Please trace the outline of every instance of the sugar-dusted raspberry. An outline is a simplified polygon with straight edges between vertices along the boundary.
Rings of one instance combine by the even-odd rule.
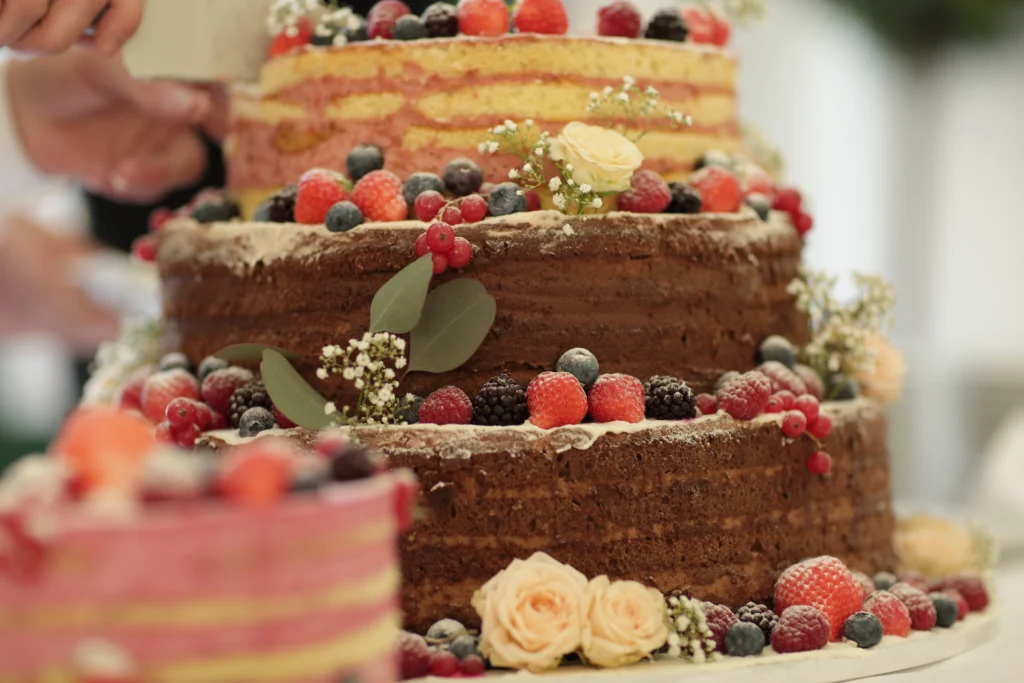
[[[437,253],[432,253],[433,273],[437,275],[444,273],[448,267],[448,260],[445,254]]]
[[[529,383],[527,390],[527,400],[531,423],[543,429],[548,429],[560,426],[578,424],[583,420],[587,412],[587,397],[578,379],[568,372],[544,372]]]
[[[943,588],[940,593],[946,595],[956,603],[958,609],[958,613],[957,617],[958,621],[964,619],[971,610],[969,604],[960,591],[953,588]]]
[[[921,571],[904,569],[898,573],[898,582],[907,584],[918,589],[925,592],[931,589],[928,579]]]
[[[426,232],[426,240],[431,252],[437,254],[443,254],[448,252],[452,247],[455,236],[454,231],[450,225],[444,222],[438,221],[430,225]]]
[[[672,194],[667,184],[659,174],[650,170],[639,170],[633,174],[630,182],[631,188],[618,196],[618,208],[623,211],[628,211],[636,213],[661,213],[667,208],[672,200]]]
[[[484,219],[487,215],[488,208],[487,201],[477,194],[472,194],[462,199],[459,204],[463,219],[467,222],[476,222]]]
[[[430,673],[430,664],[431,650],[422,636],[405,631],[401,631],[398,640],[399,666],[402,681],[406,680],[423,677]]]
[[[800,213],[793,219],[794,226],[798,234],[802,236],[809,232],[813,228],[814,222],[813,218],[811,215],[804,213]]]
[[[682,8],[681,13],[689,30],[688,40],[701,44],[711,44],[714,39],[714,28],[712,19],[710,14],[706,8],[698,4],[695,4]]]
[[[255,506],[268,505],[281,499],[290,488],[293,473],[294,453],[289,446],[279,440],[261,439],[229,451],[221,461],[221,468],[218,474],[218,488],[222,495],[235,502]]]
[[[725,653],[725,642],[726,634],[733,625],[739,623],[739,619],[728,607],[708,602],[701,602],[701,608],[705,615],[709,629],[715,642],[715,648],[717,652]]]
[[[441,214],[440,221],[451,226],[463,224],[464,220],[464,217],[459,207],[452,205],[448,205],[442,210]]]
[[[807,418],[808,422],[812,422],[817,419],[820,413],[820,405],[818,400],[812,396],[805,394],[796,397],[793,404],[793,409],[802,412]]]
[[[736,177],[727,169],[717,166],[706,166],[690,176],[688,184],[700,193],[702,200],[702,211],[707,212],[732,213],[737,211],[740,207],[742,202],[742,191]]]
[[[882,622],[885,635],[891,635],[905,638],[911,630],[911,618],[908,609],[901,600],[888,591],[875,591],[863,604],[864,610],[876,615]]]
[[[731,26],[726,16],[712,9],[709,12],[712,22],[713,32],[712,43],[719,46],[723,47],[727,45],[731,36]]]
[[[718,412],[718,403],[716,397],[710,394],[698,394],[695,399],[698,410],[700,415],[711,415]]]
[[[154,371],[153,366],[147,365],[138,368],[130,373],[121,384],[115,398],[115,406],[124,410],[137,410],[142,412],[142,393],[145,382]]]
[[[795,364],[794,371],[804,382],[808,393],[820,401],[824,400],[824,384],[820,375],[812,368],[806,365],[800,364]]]
[[[395,24],[400,17],[411,14],[409,7],[399,0],[381,0],[372,7],[367,16],[368,28],[368,37],[372,39],[377,38],[392,39]]]
[[[827,414],[819,413],[818,417],[814,420],[808,422],[807,430],[811,435],[820,440],[828,437],[832,429],[832,420]]]
[[[759,372],[747,372],[732,379],[719,389],[716,396],[719,407],[736,419],[749,420],[762,413],[772,392],[770,380]]]
[[[347,180],[340,174],[334,171],[319,168],[308,171],[301,176],[296,196],[294,212],[295,221],[304,224],[321,224],[325,222],[327,214],[334,205],[349,198],[349,188]]]
[[[473,246],[469,241],[462,237],[457,236],[454,240],[450,251],[445,255],[448,262],[448,266],[457,269],[465,267],[471,261],[473,253]]]
[[[989,603],[989,597],[984,583],[979,576],[964,574],[959,574],[945,578],[941,586],[941,590],[953,589],[959,592],[969,605],[971,612],[984,611]]]
[[[639,38],[642,28],[642,15],[635,5],[627,0],[618,0],[598,9],[598,35],[630,38]]]
[[[802,209],[802,196],[800,192],[794,188],[790,187],[780,187],[776,189],[773,204],[773,209],[794,215],[799,213]]]
[[[809,456],[806,465],[809,472],[815,475],[825,475],[830,472],[833,464],[830,454],[824,451],[817,451]]]
[[[789,438],[797,438],[801,436],[805,433],[807,425],[807,420],[803,413],[793,410],[789,410],[782,416],[781,427],[782,432]]]
[[[606,374],[598,377],[588,395],[588,413],[595,422],[602,423],[617,421],[635,423],[643,420],[645,412],[645,397],[644,386],[637,378],[623,374]]]
[[[519,0],[515,8],[513,19],[515,27],[519,33],[532,33],[554,35],[563,35],[568,32],[569,21],[566,11],[561,0]]]
[[[807,393],[806,385],[798,375],[779,361],[769,360],[760,364],[756,369],[767,377],[771,383],[773,393],[784,390],[788,390],[795,396],[800,396]]]
[[[225,415],[229,412],[231,397],[237,389],[253,381],[254,377],[252,372],[244,368],[233,366],[210,373],[203,382],[200,393],[203,401],[207,403],[211,408],[217,412]]]
[[[414,201],[414,211],[418,219],[424,222],[429,222],[435,219],[444,207],[446,203],[444,196],[438,191],[434,190],[427,190],[418,195]]]
[[[419,258],[431,252],[431,250],[427,238],[426,232],[419,235],[415,241],[414,247],[416,256]]]
[[[472,419],[473,410],[472,403],[466,393],[457,387],[449,385],[441,388],[428,395],[418,412],[420,423],[443,425],[452,424],[469,424]]]
[[[406,218],[408,209],[402,190],[402,183],[399,177],[390,171],[384,170],[376,170],[369,173],[358,181],[352,191],[351,201],[359,208],[367,221],[388,222],[400,221]]]
[[[890,588],[889,592],[896,596],[907,608],[911,618],[911,626],[912,630],[927,631],[931,630],[935,627],[936,619],[936,611],[933,603],[926,593],[906,583],[897,583]]]
[[[818,610],[811,606],[803,605],[795,605],[782,610],[778,623],[771,635],[771,644],[774,651],[780,654],[820,650],[828,644],[832,630],[829,620]],[[839,622],[838,629],[841,634],[843,622]]]
[[[156,261],[159,243],[155,235],[151,234],[146,234],[138,237],[132,243],[130,252],[132,257],[139,262],[150,263]]]
[[[862,572],[851,569],[851,573],[854,578],[861,587],[863,595],[863,599],[865,599],[875,591],[874,581],[869,576]]]
[[[822,613],[830,625],[831,639],[836,641],[841,635],[844,622],[852,614],[860,610],[863,601],[862,588],[845,565],[835,557],[821,556],[795,564],[784,571],[775,584],[774,607],[784,618],[786,608],[795,605],[810,605]]]
[[[176,398],[184,398],[195,399],[199,397],[199,387],[196,378],[188,372],[181,369],[174,369],[155,373],[147,378],[143,385],[141,396],[141,408],[144,415],[154,424],[164,421],[166,417],[167,406]]]
[[[782,413],[791,409],[795,398],[794,394],[790,391],[786,390],[781,390],[774,393],[770,396],[765,408],[765,413]]]
[[[461,0],[458,6],[459,29],[462,34],[473,36],[499,36],[508,33],[510,25],[510,20],[508,8],[503,0]]]
[[[309,44],[313,36],[312,26],[308,19],[301,17],[293,27],[288,27],[274,38],[268,50],[268,59],[289,53],[296,49]]]

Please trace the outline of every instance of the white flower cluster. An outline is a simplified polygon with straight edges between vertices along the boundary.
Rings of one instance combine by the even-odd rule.
[[[326,346],[322,349],[321,366],[317,371],[317,377],[324,381],[332,374],[341,375],[345,380],[350,381],[359,392],[358,402],[354,410],[345,405],[339,413],[349,421],[364,424],[393,424],[400,402],[396,393],[399,383],[396,371],[404,368],[407,363],[405,356],[406,343],[404,339],[386,332],[371,333],[367,331],[361,339],[351,339],[345,348],[335,345]],[[324,408],[327,415],[339,414],[338,406],[329,402]]]
[[[668,617],[670,629],[667,642],[669,656],[684,657],[696,663],[701,663],[714,659],[716,644],[699,601],[682,595],[669,595],[666,599]]]
[[[318,18],[326,9],[320,0],[274,0],[268,11],[267,22],[267,32],[272,37],[277,36],[283,32],[290,36],[294,36],[300,18]]]
[[[619,88],[607,86],[600,92],[591,92],[586,112],[607,117],[607,126],[614,129],[616,120],[623,117],[627,120],[626,128],[640,129],[630,137],[627,130],[618,130],[636,143],[649,132],[654,121],[660,117],[667,117],[673,128],[692,125],[692,118],[688,115],[671,108],[664,103],[658,90],[652,87],[641,89],[633,77],[625,76]]]
[[[142,319],[124,322],[119,338],[101,345],[95,357],[91,374],[84,388],[82,403],[88,405],[101,405],[113,403],[122,384],[133,371],[144,365],[157,363],[161,356],[162,338],[163,329],[160,321]]]
[[[346,31],[357,31],[363,22],[349,7],[342,7],[331,11],[321,13],[313,29],[314,35],[322,38],[331,37],[331,42],[334,47],[341,47],[347,43]]]

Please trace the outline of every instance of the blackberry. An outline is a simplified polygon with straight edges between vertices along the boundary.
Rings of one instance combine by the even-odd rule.
[[[492,190],[488,198],[488,209],[491,216],[503,216],[527,211],[528,205],[526,194],[520,186],[510,182],[506,182],[498,185]]]
[[[647,26],[645,33],[645,38],[681,42],[685,41],[689,33],[689,29],[685,21],[677,8],[672,7],[658,10],[651,19]]]
[[[399,17],[394,25],[392,37],[396,40],[407,41],[416,40],[426,38],[427,34],[424,22],[419,16],[410,14]]]
[[[384,153],[379,147],[364,144],[356,147],[351,150],[346,159],[346,169],[352,182],[356,182],[363,177],[373,171],[382,169],[384,165]]]
[[[192,219],[200,223],[210,223],[228,221],[240,216],[240,210],[238,204],[226,197],[211,197],[201,201],[192,209],[191,214]]]
[[[297,192],[297,185],[291,184],[276,192],[258,207],[254,216],[254,220],[261,222],[290,223],[294,221],[294,209]]]
[[[685,382],[676,378],[668,376],[654,376],[644,385],[645,397],[645,413],[648,418],[660,420],[676,420],[692,418],[697,416],[695,395]]]
[[[475,162],[465,158],[458,158],[447,164],[444,175],[444,183],[449,192],[456,196],[466,196],[477,192],[483,184],[483,175],[481,170]]]
[[[427,36],[432,38],[441,37],[452,37],[457,35],[459,31],[458,15],[455,6],[445,2],[436,2],[426,8],[422,15],[425,26]]]
[[[337,482],[348,482],[372,477],[377,471],[377,459],[371,450],[366,446],[355,443],[349,443],[332,457],[330,464],[330,480]]]
[[[472,416],[472,424],[490,426],[503,426],[523,424],[529,416],[525,390],[505,373],[488,381],[472,400],[473,411]]]
[[[267,392],[264,384],[260,381],[252,381],[235,390],[230,399],[228,411],[228,417],[229,425],[234,428],[239,427],[242,416],[248,410],[255,407],[265,408],[269,412],[272,408],[272,402]]]
[[[252,437],[275,426],[275,421],[271,411],[261,407],[255,407],[247,410],[243,413],[239,422],[239,434],[243,437]]]
[[[442,180],[437,174],[426,172],[417,172],[409,176],[403,185],[403,195],[408,205],[413,206],[417,198],[421,193],[431,190],[444,194],[444,185]]]
[[[751,623],[759,627],[764,635],[766,642],[770,641],[771,634],[778,622],[778,616],[765,605],[749,602],[737,611],[737,616],[741,622]]]
[[[326,216],[325,223],[327,229],[331,232],[346,232],[360,225],[364,222],[364,216],[358,207],[350,201],[340,201],[330,208]]]
[[[741,622],[735,624],[728,629],[725,636],[725,649],[728,656],[743,657],[760,655],[764,649],[767,639],[762,630],[753,624]]]
[[[763,221],[768,221],[770,216],[771,208],[771,204],[765,195],[758,193],[752,193],[746,197],[744,201],[745,205],[753,209],[758,216]]]
[[[695,213],[700,213],[702,206],[702,199],[699,193],[690,186],[680,182],[670,182],[668,184],[672,198],[669,205],[666,209],[666,213],[680,214]]]

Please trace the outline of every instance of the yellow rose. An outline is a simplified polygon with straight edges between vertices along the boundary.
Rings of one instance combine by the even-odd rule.
[[[599,576],[589,583],[583,610],[583,627],[581,641],[583,654],[591,664],[607,668],[625,666],[636,662],[660,648],[667,641],[668,631],[664,598],[658,591],[633,581],[617,581],[612,584],[606,576]]]
[[[556,667],[565,655],[578,649],[580,644],[582,605],[588,582],[581,573],[539,551],[526,560],[515,560],[505,569],[497,574],[474,594],[472,604],[482,621],[479,649],[496,667],[522,669],[537,672]]]
[[[565,126],[559,136],[551,141],[550,158],[572,167],[571,174],[572,180],[578,185],[588,185],[596,192],[621,192],[629,189],[631,176],[643,164],[643,155],[634,143],[616,131],[579,122],[571,122]]]

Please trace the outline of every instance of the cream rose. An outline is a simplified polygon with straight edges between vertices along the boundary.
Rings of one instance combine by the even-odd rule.
[[[607,668],[619,667],[635,663],[661,647],[667,641],[668,631],[664,598],[658,591],[633,581],[610,582],[607,576],[598,576],[589,583],[583,609],[583,627],[581,637],[582,653],[591,664]]]
[[[902,393],[904,379],[906,372],[906,367],[902,353],[890,344],[884,336],[876,333],[871,335],[865,340],[864,347],[873,354],[873,366],[871,372],[859,373],[855,378],[860,382],[863,396],[885,403],[891,403],[897,401]]]
[[[550,144],[550,157],[572,167],[570,173],[574,182],[579,185],[588,185],[596,192],[621,192],[629,189],[631,176],[642,164],[644,157],[634,143],[616,131],[579,122],[570,122]]]
[[[580,643],[582,606],[587,587],[587,580],[581,573],[539,551],[525,561],[517,559],[496,575],[474,594],[472,604],[482,621],[479,649],[496,667],[522,669],[538,672],[557,666],[565,655],[579,649]]]

